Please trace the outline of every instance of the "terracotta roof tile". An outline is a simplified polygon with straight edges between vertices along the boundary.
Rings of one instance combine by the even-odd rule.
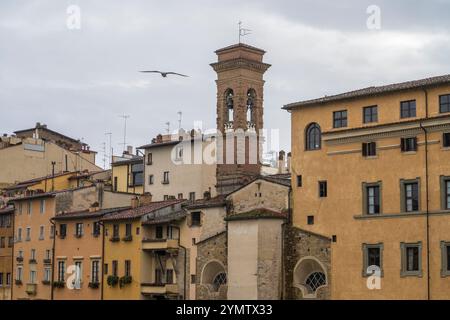
[[[147,205],[142,206],[135,208],[131,208],[113,213],[105,215],[103,221],[123,220],[139,218],[146,214],[150,213],[156,210],[173,205],[187,201],[183,199],[178,199],[176,200],[171,200],[165,201],[153,202]]]
[[[302,106],[315,105],[355,98],[373,95],[420,88],[425,87],[430,87],[445,84],[450,84],[450,74],[422,79],[380,86],[374,86],[335,95],[327,96],[320,98],[296,102],[285,105],[282,109],[291,110]]]

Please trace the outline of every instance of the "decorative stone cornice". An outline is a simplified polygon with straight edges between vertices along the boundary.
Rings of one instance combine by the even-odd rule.
[[[236,59],[228,60],[214,63],[210,64],[211,66],[216,72],[229,70],[241,68],[245,68],[251,70],[263,73],[272,65],[256,61],[252,61],[247,59],[242,58],[238,58]]]
[[[384,138],[401,137],[407,135],[413,136],[422,133],[421,124],[429,132],[450,130],[450,115],[445,115],[447,116],[422,119],[418,119],[411,121],[400,122],[384,124],[380,125],[348,129],[335,131],[328,131],[323,133],[323,141],[328,145],[335,145],[360,142],[370,140],[375,140]]]

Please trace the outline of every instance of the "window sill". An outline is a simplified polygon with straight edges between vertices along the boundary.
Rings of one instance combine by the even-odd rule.
[[[416,277],[420,278],[424,277],[422,275],[422,271],[416,271],[418,272],[414,271],[415,272],[411,271],[402,271],[400,275],[401,278],[410,277]]]
[[[409,155],[416,155],[417,153],[417,151],[404,151],[400,153],[403,153],[401,154],[406,156]]]
[[[441,150],[444,151],[450,151],[450,147],[441,147]]]
[[[370,160],[378,159],[378,155],[374,155],[376,156],[363,156],[363,159]]]

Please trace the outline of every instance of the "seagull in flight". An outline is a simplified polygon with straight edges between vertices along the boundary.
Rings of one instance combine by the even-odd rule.
[[[162,77],[166,78],[168,74],[169,75],[176,75],[184,77],[189,77],[186,75],[174,72],[164,72],[155,70],[153,71],[141,71],[139,72],[146,73],[157,73],[161,74]]]

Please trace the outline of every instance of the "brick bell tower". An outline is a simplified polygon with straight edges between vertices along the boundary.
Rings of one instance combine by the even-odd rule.
[[[218,62],[212,63],[212,67],[217,74],[217,130],[222,133],[223,137],[217,141],[218,150],[217,155],[218,159],[217,172],[217,193],[222,194],[227,194],[235,190],[252,179],[256,175],[260,175],[261,167],[259,155],[261,151],[261,142],[258,136],[259,130],[263,128],[263,90],[264,84],[263,75],[270,65],[263,62],[265,51],[245,44],[240,43],[214,51],[218,57]],[[245,140],[240,140],[236,137],[230,139],[231,132],[245,132]],[[250,147],[249,137],[252,135],[257,138],[256,151]],[[255,146],[254,139],[251,146]],[[232,147],[233,152],[229,152]]]

